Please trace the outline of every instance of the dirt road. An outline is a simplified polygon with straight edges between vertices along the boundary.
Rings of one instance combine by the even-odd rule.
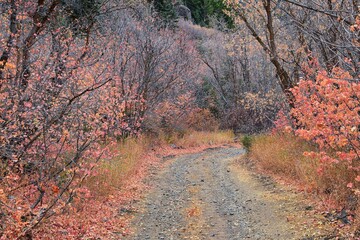
[[[139,240],[152,239],[220,239],[278,239],[308,239],[294,229],[294,225],[288,218],[285,213],[284,201],[271,199],[268,195],[275,191],[265,186],[264,182],[254,178],[248,171],[233,162],[245,153],[243,149],[230,147],[218,149],[209,149],[200,153],[182,156],[172,159],[162,171],[152,178],[151,182],[154,188],[138,205],[138,212],[133,220],[134,234],[126,238]]]

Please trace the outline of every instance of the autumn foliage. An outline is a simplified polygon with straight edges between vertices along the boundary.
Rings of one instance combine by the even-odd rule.
[[[31,237],[33,229],[42,222],[73,210],[73,206],[88,199],[91,193],[83,184],[87,177],[94,174],[99,161],[113,158],[117,153],[111,150],[116,141],[139,134],[146,113],[165,101],[174,98],[187,87],[186,81],[198,75],[192,73],[193,59],[193,45],[181,31],[175,33],[165,28],[159,29],[155,18],[151,17],[143,5],[139,6],[136,13],[127,5],[102,4],[93,9],[87,9],[83,6],[85,12],[79,12],[77,3],[70,1],[18,1],[10,0],[0,4],[3,13],[1,17],[0,98],[0,194],[1,222],[0,237],[11,239]],[[176,92],[170,90],[177,84],[184,87],[178,87]]]
[[[343,161],[348,167],[349,171],[359,173],[359,160],[360,148],[359,129],[360,117],[359,113],[360,109],[360,84],[353,79],[350,74],[339,68],[335,68],[330,76],[324,71],[318,71],[315,81],[308,80],[300,82],[292,91],[295,97],[295,107],[292,111],[292,114],[296,120],[298,127],[295,131],[297,135],[304,139],[316,143],[319,148],[320,152],[308,152],[304,154],[320,158],[323,165],[336,164]],[[360,181],[360,175],[353,180]],[[349,183],[347,186],[352,187],[354,183]],[[318,170],[320,174],[323,170],[321,167]]]
[[[282,111],[278,114],[278,118],[271,134],[258,136],[254,138],[250,154],[260,168],[289,182],[294,182],[307,193],[313,193],[319,203],[326,209],[340,209],[345,208],[352,211],[360,208],[357,201],[359,192],[359,125],[360,121],[359,108],[359,83],[349,75],[349,73],[339,68],[335,68],[330,74],[318,67],[312,69],[306,80],[300,81],[298,85],[291,90],[295,98],[294,107],[290,112]]]
[[[360,90],[358,76],[358,50],[359,14],[343,26],[343,14],[351,11],[340,11],[336,22],[316,24],[322,11],[313,15],[295,5],[288,3],[276,6],[271,0],[253,1],[234,7],[239,31],[231,31],[219,21],[213,23],[219,30],[195,26],[189,21],[181,20],[173,22],[170,29],[145,1],[51,0],[3,0],[0,6],[0,239],[32,238],[32,231],[45,221],[51,222],[52,226],[75,228],[72,236],[78,236],[82,233],[71,214],[80,212],[80,203],[90,202],[91,193],[85,183],[87,178],[94,179],[100,163],[118,168],[124,167],[120,155],[127,155],[115,148],[118,143],[146,132],[160,138],[166,134],[166,144],[176,143],[184,147],[192,147],[207,143],[227,142],[233,137],[230,131],[214,136],[207,132],[190,134],[186,139],[180,140],[188,130],[210,131],[227,128],[250,133],[262,131],[272,126],[276,115],[289,99],[289,87],[295,100],[292,112],[294,131],[298,136],[316,145],[320,151],[306,151],[305,156],[320,159],[317,171],[322,174],[328,166],[346,165],[347,173],[354,176],[345,184],[357,193],[360,186],[359,144],[360,102]],[[322,47],[312,46],[315,33],[308,36],[291,24],[299,22],[305,12],[311,17],[303,26],[319,26],[314,32],[322,32],[326,39]],[[314,55],[319,54],[322,67],[315,66],[309,48],[315,48]],[[323,29],[331,29],[336,36],[337,44],[331,45],[332,33],[323,33]],[[283,11],[290,13],[294,21],[283,17]],[[342,52],[344,60],[334,56],[335,51]],[[304,72],[308,75],[306,80],[298,81]],[[112,208],[101,216],[115,213]],[[306,69],[300,69],[304,62],[308,64]],[[118,165],[110,162],[115,159],[120,160]],[[337,12],[342,7],[334,3]],[[345,4],[347,9],[353,8],[351,4]],[[287,131],[292,129],[282,122]],[[248,20],[254,19],[254,27]],[[111,176],[116,180],[118,172]]]

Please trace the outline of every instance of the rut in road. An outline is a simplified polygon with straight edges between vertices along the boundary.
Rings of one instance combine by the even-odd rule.
[[[133,221],[134,234],[127,238],[132,239],[164,239],[168,240],[173,239],[297,239],[294,232],[290,232],[291,227],[284,217],[279,214],[280,210],[275,202],[263,198],[260,192],[254,189],[255,183],[248,179],[234,166],[233,161],[244,153],[243,149],[231,147],[227,148],[210,149],[200,153],[177,157],[153,179],[154,188],[140,204],[139,211]]]

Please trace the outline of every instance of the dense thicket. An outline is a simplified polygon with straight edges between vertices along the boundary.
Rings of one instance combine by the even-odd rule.
[[[277,111],[281,108],[292,108],[294,97],[290,90],[302,79],[309,78],[315,80],[317,71],[322,68],[326,70],[331,77],[334,67],[339,67],[349,72],[353,79],[348,81],[359,81],[359,30],[358,26],[359,18],[359,6],[352,1],[291,1],[277,1],[264,0],[260,1],[226,1],[231,10],[226,12],[232,16],[235,22],[236,30],[223,34],[216,32],[205,35],[198,34],[202,44],[200,48],[202,59],[211,74],[206,77],[216,97],[215,101],[221,116],[225,116],[222,121],[224,126],[254,131],[258,131],[271,126]],[[252,105],[243,103],[251,99],[259,103],[253,104],[254,108],[244,107]],[[252,116],[257,119],[262,118],[261,123],[256,123]],[[229,119],[234,119],[233,123],[228,123]],[[259,108],[264,110],[259,114]],[[236,117],[235,119],[226,113]]]
[[[174,102],[173,110],[184,96],[192,97],[188,90],[198,79],[193,70],[196,53],[192,44],[181,30],[175,32],[164,27],[159,29],[157,19],[150,15],[149,7],[140,3],[136,8],[123,2],[110,1],[104,2],[94,10],[89,1],[75,1],[63,2],[55,0],[43,1],[27,1],[9,0],[1,5],[1,36],[0,94],[1,98],[0,107],[0,178],[1,236],[13,239],[23,236],[31,237],[31,230],[48,217],[59,214],[73,202],[82,201],[86,190],[81,188],[83,179],[90,174],[99,159],[108,157],[109,144],[139,133],[144,120],[151,111],[156,112],[158,116],[167,115],[166,109],[159,107],[167,102]],[[155,125],[159,118],[154,118]]]
[[[360,45],[359,40],[360,25],[359,6],[353,1],[304,0],[300,1],[237,1],[195,0],[183,2],[190,10],[194,22],[208,27],[202,27],[180,17],[176,10],[176,3],[166,0],[154,1],[150,3],[115,0],[5,0],[0,5],[0,171],[1,236],[11,238],[31,235],[31,230],[53,215],[62,214],[73,201],[84,201],[86,191],[82,187],[83,179],[90,174],[98,159],[108,157],[111,143],[145,131],[157,134],[161,132],[181,134],[188,129],[213,130],[219,127],[244,132],[260,132],[272,127],[279,111],[289,113],[291,107],[299,129],[306,129],[307,123],[302,122],[305,115],[295,109],[317,108],[326,101],[335,103],[353,114],[342,126],[334,123],[345,149],[338,148],[337,139],[333,139],[336,149],[352,156],[351,160],[358,158],[358,124],[359,99],[352,89],[359,84]],[[342,105],[317,87],[300,93],[293,90],[303,78],[321,85],[320,77],[331,79],[332,88],[343,91],[341,101],[350,100],[352,106]],[[303,103],[323,94],[323,98],[309,106]],[[324,134],[307,129],[317,139]],[[326,114],[319,111],[314,114],[319,118]],[[333,112],[340,109],[322,107]],[[329,113],[331,120],[336,119]]]

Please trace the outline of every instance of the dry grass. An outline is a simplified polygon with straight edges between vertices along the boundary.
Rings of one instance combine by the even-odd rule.
[[[144,156],[149,149],[150,144],[150,140],[146,137],[136,139],[130,138],[121,143],[116,146],[117,149],[112,149],[118,152],[118,154],[110,160],[105,160],[101,162],[97,170],[97,174],[93,177],[91,177],[87,180],[86,185],[91,191],[94,195],[101,196],[105,196],[111,193],[115,189],[121,189],[124,183],[138,168],[142,161]]]
[[[350,172],[345,165],[341,163],[325,167],[322,174],[317,171],[320,166],[319,159],[304,156],[303,153],[307,151],[317,151],[316,147],[290,134],[280,134],[278,135],[260,135],[254,137],[250,153],[250,157],[256,164],[259,168],[264,170],[279,177],[294,181],[303,189],[308,193],[314,193],[326,203],[335,206],[345,206],[350,208],[354,208],[354,201],[351,192],[346,186],[355,177],[355,173]]]
[[[233,132],[229,130],[225,131],[221,131],[209,132],[204,131],[200,132],[192,132],[188,134],[186,134],[181,138],[175,140],[174,143],[175,144],[184,148],[199,147],[199,146],[208,145],[228,144],[234,142],[234,137],[235,137]]]
[[[234,134],[230,131],[217,131],[213,132],[191,132],[181,137],[174,135],[169,136],[161,135],[155,139],[155,137],[143,136],[137,139],[128,139],[123,142],[118,144],[113,150],[119,152],[112,160],[102,161],[97,169],[97,173],[95,176],[88,178],[85,184],[96,197],[108,196],[112,192],[123,188],[126,181],[136,174],[138,175],[140,171],[144,171],[143,167],[149,159],[157,154],[161,155],[164,150],[160,151],[160,149],[171,149],[168,144],[174,144],[186,151],[188,149],[204,146],[209,146],[223,144],[232,143],[234,139]]]

